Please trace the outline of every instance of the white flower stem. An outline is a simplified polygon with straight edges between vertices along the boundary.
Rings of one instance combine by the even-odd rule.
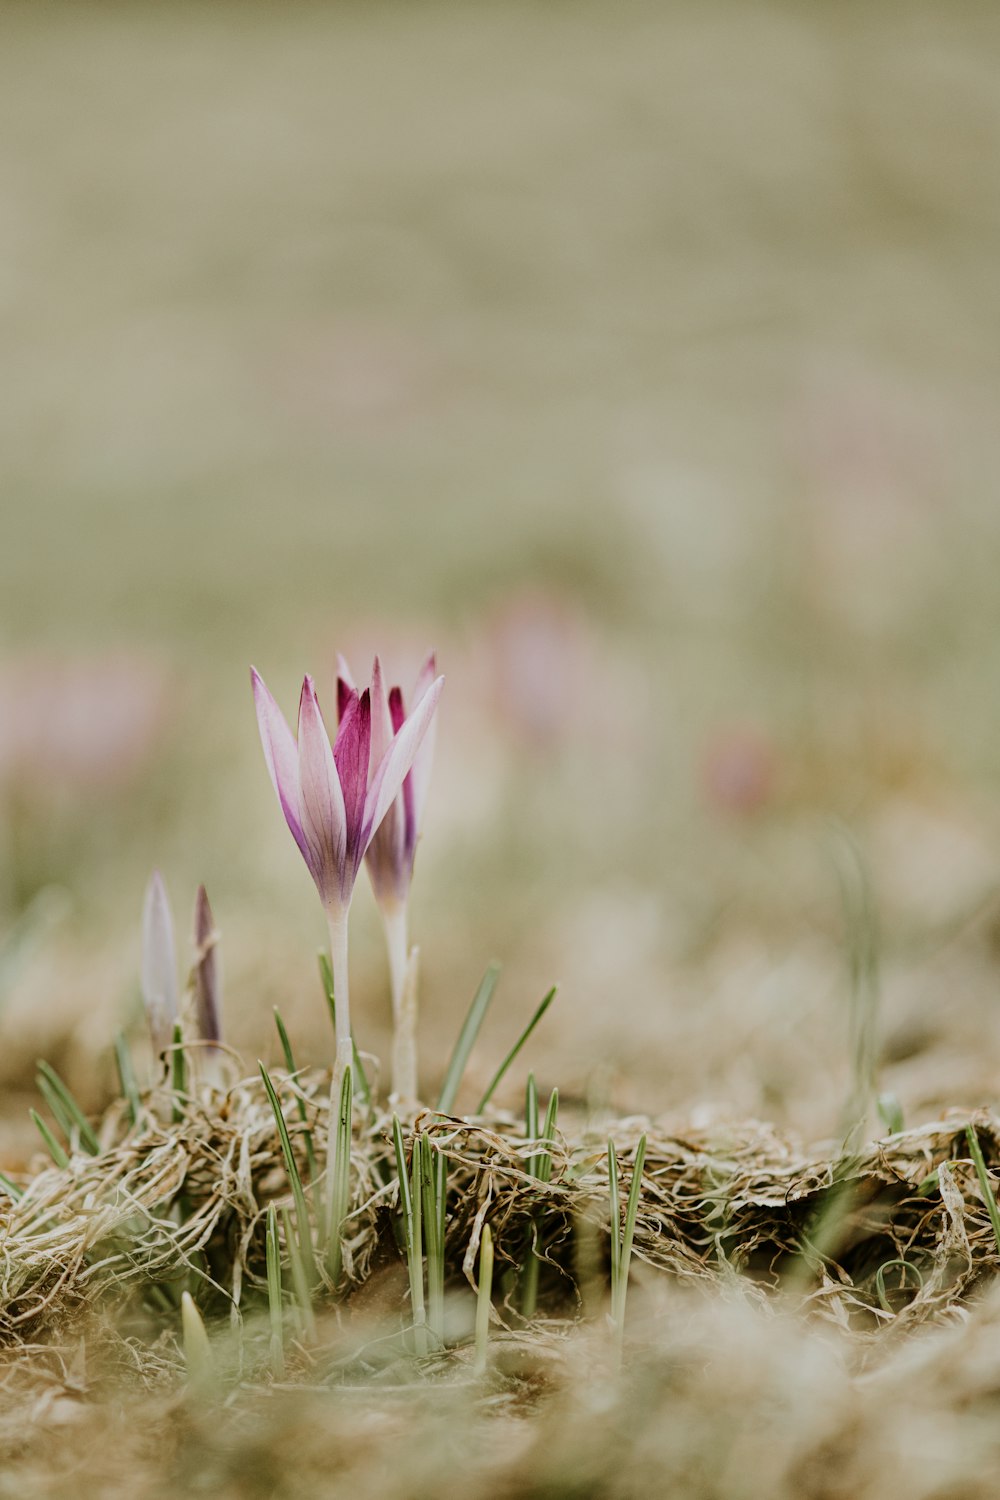
[[[397,905],[382,907],[382,913],[389,961],[394,1027],[392,1066],[392,1094],[402,1102],[417,1102],[417,1057],[416,1048],[417,992],[415,957],[409,951],[407,906],[404,900]]]
[[[352,1068],[353,1052],[350,1017],[348,967],[348,921],[349,909],[327,912],[330,940],[336,1014],[336,1078],[342,1077],[345,1070]]]

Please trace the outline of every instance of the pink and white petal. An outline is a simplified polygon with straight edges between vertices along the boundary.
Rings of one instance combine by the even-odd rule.
[[[343,679],[349,688],[354,689],[355,683],[348,663],[343,655],[337,652],[337,673],[339,678]]]
[[[418,704],[437,676],[436,659],[436,653],[432,651],[421,668],[415,683],[412,698],[413,708]]]
[[[350,858],[354,857],[360,833],[368,784],[371,735],[370,691],[366,688],[360,697],[354,692],[345,709],[333,748],[333,756],[343,796],[346,813],[346,840]],[[359,865],[361,856],[357,854],[354,864]]]
[[[288,826],[304,858],[308,859],[306,844],[302,828],[299,807],[299,781],[298,752],[295,739],[280,709],[255,668],[250,669],[258,726],[267,768]]]
[[[401,687],[395,686],[390,690],[388,704],[393,735],[401,728],[406,716]]]
[[[177,964],[173,924],[166,888],[158,871],[154,871],[145,894],[142,925],[141,988],[155,1053],[159,1055],[173,1042],[173,1030],[179,1014]]]
[[[437,722],[436,717],[432,722],[415,760],[410,779],[413,796],[413,818],[416,834],[421,830],[429,786],[437,736]],[[415,708],[433,682],[436,669],[436,654],[431,652],[420,671],[414,687],[413,702]]]
[[[372,733],[371,742],[370,779],[386,754],[392,741],[395,731],[390,708],[391,698],[387,699],[385,681],[379,657],[375,656],[373,666],[371,684]]]
[[[433,733],[433,724],[427,734],[410,771],[405,778],[399,797],[402,815],[399,819],[400,839],[400,857],[401,861],[411,854],[416,842],[416,816],[414,779],[428,736]],[[394,687],[389,694],[389,709],[394,731],[398,733],[406,719],[402,692],[399,687]]]
[[[338,653],[337,660],[338,668],[336,684],[337,698],[338,724],[343,717],[352,693],[357,697],[357,692],[353,678],[345,658]]]
[[[346,863],[347,821],[344,798],[330,742],[316,696],[312,679],[308,675],[304,680],[300,699],[298,747],[300,811],[302,830],[306,846],[305,857],[324,903],[344,899],[344,876]]]
[[[377,767],[366,800],[362,842],[365,849],[398,794],[405,778],[411,768],[435,712],[444,681],[440,676],[431,686],[395,736],[389,748]]]

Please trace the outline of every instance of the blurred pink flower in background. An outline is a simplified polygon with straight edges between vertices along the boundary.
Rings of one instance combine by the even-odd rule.
[[[733,724],[719,728],[704,750],[700,769],[703,790],[707,801],[714,810],[733,816],[749,816],[763,809],[773,799],[777,769],[777,758],[774,745],[762,732],[748,725]]]
[[[593,640],[580,609],[554,593],[538,589],[521,592],[506,600],[489,618],[479,644],[483,670],[482,682],[497,717],[523,747],[542,754],[572,740],[581,730],[592,696],[591,689],[597,667]]]
[[[168,675],[158,664],[137,652],[121,652],[73,658],[33,653],[11,657],[0,663],[0,784],[25,789],[59,787],[111,791],[129,781],[152,756],[160,742],[172,696]]]

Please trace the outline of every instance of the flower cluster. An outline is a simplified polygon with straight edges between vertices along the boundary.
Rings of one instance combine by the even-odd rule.
[[[367,864],[374,892],[386,925],[398,1036],[403,1012],[409,962],[405,913],[431,749],[431,728],[443,684],[431,657],[420,674],[408,716],[399,687],[386,689],[379,659],[375,660],[370,686],[359,693],[342,658],[337,683],[338,729],[331,742],[311,677],[303,679],[296,737],[256,669],[250,670],[257,717],[266,764],[285,820],[317,888],[329,925],[336,1003],[338,1071],[351,1066],[352,1048],[347,960],[348,917],[354,888],[363,861]],[[411,1096],[416,1091],[410,1063],[394,1081],[396,1093]]]

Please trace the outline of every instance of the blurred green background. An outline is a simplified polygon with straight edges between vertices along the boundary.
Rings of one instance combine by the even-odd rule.
[[[845,936],[835,874],[838,819],[858,838],[876,891],[881,931],[884,1079],[913,1111],[994,1092],[1000,1061],[1000,806],[997,687],[1000,658],[1000,190],[1000,13],[991,3],[624,4],[5,6],[0,27],[0,495],[0,904],[3,1073],[11,1103],[40,1049],[100,1096],[111,1029],[135,1014],[139,908],[150,867],[162,868],[183,933],[198,880],[207,882],[224,942],[229,1035],[251,1057],[271,1044],[269,1006],[279,1000],[312,1057],[329,1049],[314,968],[323,916],[266,781],[249,694],[251,660],[291,714],[303,671],[313,671],[329,704],[337,649],[364,675],[374,648],[405,683],[432,644],[448,677],[432,803],[418,861],[412,926],[423,955],[424,1059],[431,1080],[487,959],[500,956],[508,973],[474,1069],[484,1076],[552,978],[564,985],[533,1054],[545,1082],[631,1108],[766,1112],[811,1131],[833,1129],[847,1077]],[[354,966],[360,1043],[386,1054],[386,977],[368,889],[356,901]]]

